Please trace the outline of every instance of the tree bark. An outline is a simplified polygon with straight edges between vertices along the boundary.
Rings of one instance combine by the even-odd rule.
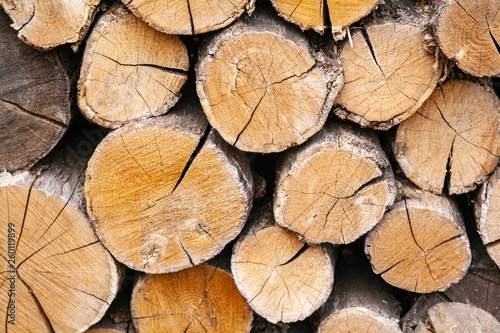
[[[340,58],[344,70],[345,84],[336,101],[340,106],[333,110],[337,116],[359,123],[362,127],[372,127],[379,130],[386,130],[406,119],[419,109],[434,90],[442,74],[443,67],[435,41],[427,28],[427,13],[421,11],[415,3],[410,4],[406,1],[386,1],[387,5],[381,5],[369,18],[364,20],[364,26],[352,33],[352,40],[345,41],[341,49]]]
[[[14,32],[9,26],[9,19],[4,13],[0,11],[0,46],[2,50],[0,61],[0,143],[0,171],[5,170],[11,172],[27,170],[48,153],[59,141],[66,131],[73,117],[70,100],[71,72],[67,64],[69,54],[62,50],[43,53],[34,50],[26,45],[17,38]]]
[[[143,20],[158,31],[169,34],[182,35],[201,34],[223,28],[229,25],[237,18],[247,11],[250,15],[253,12],[255,0],[239,0],[235,1],[225,0],[214,2],[195,0],[182,1],[162,0],[121,0],[135,15]]]
[[[249,224],[238,239],[234,247],[231,262],[231,268],[237,286],[240,292],[255,312],[270,322],[275,323],[281,322],[285,323],[298,321],[307,318],[325,302],[332,289],[334,268],[332,264],[334,257],[334,252],[328,254],[326,248],[319,246],[310,246],[300,240],[296,234],[275,224],[270,203],[255,211],[249,218]]]
[[[298,30],[266,12],[264,6],[250,18],[246,17],[214,36],[201,48],[196,70],[197,74],[197,92],[206,115],[210,123],[226,141],[241,150],[265,153],[278,152],[302,143],[319,130],[324,124],[335,98],[344,83],[339,62],[330,58],[320,50],[314,51],[305,36]]]
[[[121,280],[121,269],[94,234],[85,212],[85,202],[83,194],[84,171],[87,162],[78,155],[68,155],[62,147],[55,154],[51,154],[31,173],[26,171],[15,175],[6,172],[0,173],[0,232],[2,239],[0,243],[0,306],[3,311],[6,332],[83,332],[102,317],[117,293]]]
[[[155,30],[134,16],[122,5],[115,5],[103,15],[99,19],[87,41],[78,88],[78,103],[82,112],[90,121],[105,127],[116,128],[130,121],[164,114],[177,102],[180,96],[179,91],[186,81],[189,64],[187,49],[177,36],[163,34]]]
[[[396,196],[396,190],[392,170],[388,160],[373,132],[360,129],[342,122],[329,122],[314,136],[304,144],[286,151],[277,170],[274,210],[277,223],[298,233],[309,243],[317,243],[328,242],[334,244],[351,243],[373,228],[382,217],[387,208],[392,205]]]
[[[335,274],[335,281],[332,292],[328,300],[314,315],[314,322],[317,332],[374,332],[400,333],[399,322],[400,307],[398,302],[392,295],[388,287],[379,276],[374,275],[367,260],[363,256],[362,252],[353,247],[346,247],[341,252],[338,259]]]
[[[382,277],[388,283],[399,288],[420,293],[425,293],[444,290],[454,283],[458,282],[465,274],[470,264],[471,258],[470,247],[463,220],[457,205],[450,198],[443,196],[437,196],[408,185],[404,185],[402,199],[395,204],[390,211],[385,214],[381,221],[373,230],[369,232],[365,240],[365,251],[371,262],[374,272]]]
[[[170,332],[174,333],[193,332],[249,332],[252,326],[253,312],[239,292],[230,273],[218,267],[207,264],[203,264],[177,272],[159,275],[141,275],[134,287],[131,304],[132,315],[137,332]]]
[[[195,101],[191,105],[185,100],[165,116],[127,125],[110,133],[99,145],[89,163],[85,187],[89,214],[96,231],[103,243],[117,259],[133,269],[150,273],[168,273],[202,263],[218,254],[224,246],[236,237],[242,229],[252,205],[253,193],[253,182],[249,163],[244,155],[224,142],[215,131],[209,129],[200,107]]]
[[[0,0],[0,4],[13,22],[12,26],[18,33],[18,37],[29,45],[40,50],[47,50],[68,43],[78,43],[84,38],[89,27],[93,20],[99,0],[85,0],[81,1],[71,0],[53,0],[49,1],[41,0]]]
[[[443,189],[447,189],[448,194],[461,194],[474,190],[480,184],[486,180],[488,176],[498,164],[500,152],[499,119],[500,101],[490,87],[464,80],[453,80],[445,83],[442,87],[438,88],[414,115],[398,127],[393,146],[393,151],[398,162],[405,174],[411,181],[424,190],[439,194],[443,193]]]
[[[458,67],[465,72],[475,76],[500,76],[500,32],[497,28],[500,24],[500,17],[498,13],[500,9],[500,3],[495,0],[476,1],[472,0],[463,0],[459,2],[454,0],[445,0],[443,1],[435,1],[434,8],[434,16],[432,22],[434,33],[441,49],[446,57],[456,62]]]

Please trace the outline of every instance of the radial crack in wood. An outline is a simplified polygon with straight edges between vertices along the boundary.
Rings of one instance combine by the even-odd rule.
[[[83,114],[91,121],[105,127],[116,128],[130,121],[164,114],[176,103],[180,96],[179,91],[186,81],[189,64],[187,49],[177,36],[163,34],[153,29],[130,13],[123,5],[115,5],[99,19],[87,41],[78,87],[78,104]]]
[[[302,143],[320,129],[325,122],[334,100],[343,83],[340,65],[321,52],[313,53],[308,41],[295,29],[262,12],[257,12],[249,19],[243,20],[213,37],[201,51],[197,68],[197,90],[205,113],[210,123],[226,141],[241,150],[266,153],[277,152]]]
[[[142,275],[135,285],[132,293],[131,310],[135,327],[138,333],[145,332],[170,332],[174,333],[191,332],[250,332],[253,316],[253,312],[237,289],[231,274],[219,268],[207,264],[203,264],[177,272],[160,275]]]
[[[371,261],[373,270],[383,278],[388,283],[399,288],[414,292],[425,293],[444,290],[454,283],[458,282],[465,274],[470,264],[471,258],[470,247],[462,218],[456,204],[447,197],[438,196],[419,190],[413,190],[417,195],[403,199],[394,204],[391,210],[385,214],[381,221],[373,230],[369,232],[365,240],[365,252]]]
[[[182,35],[201,34],[223,28],[227,26],[244,13],[253,11],[255,0],[238,0],[234,1],[228,0],[213,1],[193,0],[122,0],[123,3],[138,17],[157,30],[169,34]]]
[[[286,152],[277,172],[277,183],[274,201],[274,212],[277,223],[298,233],[307,241],[311,243],[329,242],[333,244],[343,244],[352,242],[373,228],[382,217],[387,208],[393,204],[396,194],[394,178],[390,164],[373,132],[356,128],[347,124],[331,122],[304,144]]]
[[[208,260],[221,251],[225,245],[237,236],[243,227],[250,209],[253,195],[251,171],[245,157],[227,144],[212,130],[204,140],[207,124],[199,105],[191,106],[183,103],[165,116],[125,126],[109,134],[97,148],[89,163],[85,187],[89,213],[99,236],[109,250],[117,259],[133,269],[153,273],[163,273],[177,271]]]
[[[78,43],[83,39],[93,19],[98,4],[101,0],[53,0],[49,1],[43,0],[0,0],[0,4],[13,22],[12,26],[18,33],[19,38],[31,46],[41,50],[47,50],[66,43]]]
[[[436,37],[443,53],[450,59],[456,61],[459,68],[472,75],[479,76],[500,76],[500,14],[500,3],[495,0],[485,0],[481,1],[469,0],[447,0],[445,1],[436,1],[433,23]]]
[[[431,94],[436,86],[442,74],[442,64],[437,54],[432,54],[425,48],[427,35],[425,31],[415,26],[398,23],[386,23],[369,26],[363,30],[359,30],[353,33],[352,38],[353,48],[346,41],[340,55],[344,71],[345,84],[336,101],[344,108],[335,108],[335,113],[342,118],[357,122],[361,125],[386,130],[404,120],[413,114]]]
[[[500,150],[500,138],[498,134],[500,101],[490,89],[470,81],[458,80],[445,83],[442,87],[438,88],[413,116],[399,126],[393,144],[393,151],[398,162],[407,177],[422,189],[441,194],[446,187],[449,194],[460,194],[474,190],[478,184],[484,182],[496,166],[499,160]],[[445,182],[449,172],[449,181]]]

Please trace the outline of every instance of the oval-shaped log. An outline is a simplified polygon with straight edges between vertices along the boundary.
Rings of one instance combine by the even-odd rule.
[[[497,15],[500,10],[500,3],[496,0],[485,0],[481,1],[469,0],[445,0],[436,2],[433,23],[435,35],[441,49],[447,58],[454,60],[459,68],[472,75],[479,76],[500,76],[500,31],[498,27],[500,23],[500,15]]]
[[[0,60],[0,143],[0,170],[6,170],[12,172],[28,169],[55,147],[66,131],[72,119],[70,96],[70,80],[67,69],[63,64],[67,59],[67,55],[62,52],[53,51],[44,53],[34,50],[19,40],[9,25],[9,20],[7,16],[0,10],[0,46],[2,53]]]
[[[153,273],[166,273],[183,269],[210,259],[220,252],[226,244],[235,238],[241,231],[251,208],[253,196],[253,182],[249,164],[243,154],[227,144],[212,130],[207,129],[207,123],[199,106],[181,105],[164,116],[127,125],[110,133],[99,145],[89,163],[85,188],[89,214],[99,237],[114,256],[132,269]]]
[[[101,0],[53,0],[49,1],[41,0],[0,0],[0,4],[13,22],[12,26],[18,33],[18,37],[32,47],[42,50],[47,50],[66,43],[77,43],[83,40],[95,14],[96,8]]]
[[[393,144],[393,150],[396,158],[407,178],[424,190],[439,194],[446,188],[449,194],[462,194],[473,190],[487,179],[487,175],[495,168],[499,160],[500,150],[499,121],[500,101],[493,91],[485,86],[465,80],[447,81],[443,86],[435,90],[431,96],[413,116],[399,126]]]
[[[335,272],[335,281],[332,292],[328,300],[313,316],[316,332],[359,332],[374,333],[378,332],[395,333],[401,333],[399,326],[399,318],[400,308],[399,303],[391,293],[389,288],[382,280],[372,272],[368,261],[358,249],[352,247],[342,249],[338,259]]]
[[[197,90],[205,113],[210,123],[226,141],[241,150],[265,153],[277,152],[302,143],[320,129],[325,122],[334,100],[343,83],[340,65],[320,51],[313,53],[308,41],[295,27],[287,25],[277,18],[260,11],[222,31],[200,50],[200,56],[197,65]]]
[[[381,130],[386,130],[406,119],[414,113],[433,92],[442,74],[442,65],[435,47],[427,47],[433,40],[423,27],[404,20],[399,22],[386,21],[380,24],[373,24],[354,32],[352,36],[352,46],[345,42],[340,55],[341,62],[344,69],[345,84],[336,101],[342,108],[334,108],[337,116],[359,123],[363,127],[371,127]]]
[[[399,288],[420,293],[428,293],[434,291],[443,291],[453,283],[458,282],[465,274],[471,262],[471,256],[470,247],[463,220],[457,205],[449,197],[439,196],[414,188],[410,188],[405,185],[403,199],[394,204],[390,211],[386,213],[378,225],[368,233],[365,242],[365,251],[371,262],[374,272],[382,277],[388,283]]]
[[[285,323],[303,320],[309,316],[325,302],[332,289],[334,270],[332,263],[334,254],[329,255],[323,246],[309,246],[294,233],[275,224],[270,204],[257,210],[249,219],[249,224],[238,239],[233,249],[233,254],[231,260],[231,267],[237,287],[254,311],[272,323],[281,322]]]
[[[488,253],[495,263],[500,267],[500,225],[498,222],[500,219],[500,189],[498,192],[496,187],[499,182],[500,176],[500,168],[497,168],[490,177],[487,182],[482,185],[478,191],[474,205],[475,214],[477,226],[479,233]]]
[[[178,272],[159,275],[142,275],[135,285],[132,294],[131,309],[134,325],[138,333],[145,332],[169,332],[173,333],[194,332],[250,332],[253,318],[253,312],[239,292],[230,273],[207,264],[202,264]]]
[[[345,123],[329,122],[314,136],[304,144],[286,151],[282,161],[277,171],[277,182],[274,200],[274,213],[277,223],[298,233],[308,242],[313,243],[328,242],[334,244],[343,244],[352,242],[373,228],[382,217],[387,208],[393,204],[396,194],[394,178],[390,164],[373,132],[360,129]]]
[[[352,0],[348,1],[338,0],[310,0],[306,1],[298,0],[272,0],[271,2],[278,12],[278,14],[286,20],[299,26],[302,30],[313,29],[319,33],[323,33],[326,26],[330,26],[335,39],[340,39],[345,37],[347,27],[370,13],[376,7],[380,0]],[[328,10],[329,22],[325,19]]]
[[[46,160],[50,161],[46,169],[42,168],[33,173],[23,172],[13,176],[6,172],[0,174],[0,236],[4,239],[0,243],[0,305],[3,310],[5,330],[9,332],[83,332],[103,316],[117,292],[121,281],[119,268],[112,257],[97,238],[87,218],[83,190],[85,162],[66,156]]]
[[[219,0],[216,2],[209,2],[201,0],[190,0],[186,1],[168,0],[121,0],[135,15],[143,20],[155,29],[164,33],[179,35],[201,34],[223,28],[230,24],[237,18],[247,11],[250,15],[253,12],[255,0]]]
[[[78,86],[78,103],[82,112],[90,121],[105,127],[116,128],[130,121],[164,114],[176,103],[180,96],[179,91],[187,79],[189,64],[187,49],[177,36],[163,34],[150,27],[132,14],[122,5],[115,5],[99,19],[87,41]]]
[[[470,304],[447,302],[443,302],[437,304],[428,310],[428,317],[426,323],[420,322],[415,329],[415,333],[440,332],[479,332],[492,333],[500,331],[500,322],[489,313]]]

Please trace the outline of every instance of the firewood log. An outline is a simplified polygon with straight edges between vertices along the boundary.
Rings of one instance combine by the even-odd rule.
[[[499,162],[500,148],[499,123],[500,101],[490,87],[464,80],[453,80],[446,82],[443,86],[436,89],[430,97],[415,114],[399,126],[393,144],[393,151],[398,162],[407,177],[418,186],[423,189],[440,195],[445,190],[450,194],[459,194],[468,192],[475,189],[477,185],[483,183]]]
[[[150,27],[132,14],[122,5],[115,5],[98,20],[87,40],[78,87],[78,104],[83,114],[91,121],[105,127],[116,128],[129,121],[164,114],[176,103],[180,96],[179,91],[187,79],[189,64],[187,49],[177,36],[163,34]]]
[[[302,30],[313,29],[319,33],[323,33],[326,27],[330,26],[335,39],[343,39],[346,35],[346,29],[351,24],[357,21],[370,13],[381,0],[352,0],[348,1],[336,0],[311,0],[307,1],[295,0],[290,1],[284,0],[271,0],[279,15],[286,20],[299,26]],[[330,17],[327,21],[327,13]]]
[[[32,49],[18,39],[10,27],[7,15],[0,11],[0,48],[1,52],[0,79],[0,143],[0,171],[5,170],[12,172],[28,169],[55,147],[66,131],[73,117],[70,99],[71,76],[70,67],[66,66],[70,55],[62,50],[43,53]]]
[[[29,45],[41,50],[47,50],[66,43],[78,43],[84,38],[89,27],[92,22],[97,6],[101,0],[53,0],[49,1],[43,0],[0,0],[0,4],[13,22],[12,26],[18,33],[18,37]]]
[[[190,267],[212,258],[237,236],[242,229],[252,205],[253,193],[253,183],[249,163],[243,154],[230,146],[208,127],[200,107],[193,98],[193,104],[188,104],[187,99],[166,115],[127,125],[112,132],[100,143],[89,163],[85,188],[89,215],[99,237],[114,256],[130,268],[150,273],[167,273]]]
[[[500,191],[496,192],[497,188],[496,187],[500,178],[500,168],[497,167],[496,171],[491,176],[478,190],[474,206],[477,227],[482,240],[490,256],[500,268],[500,225],[498,222],[500,218]]]
[[[500,2],[493,0],[476,1],[472,0],[440,0],[435,2],[434,16],[432,22],[435,35],[441,49],[448,58],[456,62],[460,69],[474,76],[500,76],[500,31],[497,27],[500,23],[500,16],[496,14],[500,11]]]
[[[399,320],[400,307],[387,285],[381,279],[372,272],[369,263],[360,251],[352,247],[342,249],[338,259],[335,272],[335,281],[331,295],[327,301],[312,317],[317,332],[373,332],[400,333]]]
[[[218,267],[207,264],[203,264],[177,272],[158,275],[142,275],[134,286],[131,304],[132,316],[137,332],[167,332],[171,333],[196,332],[250,332],[253,316],[253,312],[239,292],[230,273]]]
[[[420,322],[415,329],[415,333],[440,333],[451,332],[464,333],[475,332],[494,333],[500,331],[500,322],[489,313],[470,304],[442,302],[437,304],[428,311],[428,318],[426,323]]]
[[[341,47],[340,59],[344,70],[345,85],[335,102],[342,106],[333,109],[339,117],[354,121],[365,127],[369,126],[381,130],[386,130],[411,116],[432,93],[441,77],[443,67],[435,41],[427,28],[428,14],[419,10],[418,6],[404,1],[386,1],[388,5],[382,5],[366,20],[361,28],[354,30],[351,41],[345,41]]]
[[[263,9],[254,13],[251,18],[246,17],[216,35],[201,48],[197,65],[197,91],[205,113],[210,123],[226,141],[241,150],[265,153],[282,151],[292,146],[303,143],[323,126],[337,94],[342,87],[343,79],[339,62],[330,58],[320,50],[313,50],[304,35],[296,28],[269,14]]]
[[[85,201],[83,193],[84,173],[87,161],[80,156],[67,154],[64,147],[59,147],[56,152],[49,155],[31,172],[26,171],[13,175],[6,172],[0,173],[0,234],[2,238],[0,245],[0,307],[6,311],[2,328],[9,332],[83,332],[103,316],[117,292],[121,282],[121,269],[96,236],[88,220],[85,210]]]
[[[328,242],[334,244],[343,244],[352,242],[373,228],[382,217],[386,209],[393,204],[396,194],[394,178],[390,164],[373,132],[361,129],[342,122],[329,122],[314,136],[304,144],[286,151],[277,172],[277,182],[274,203],[274,212],[277,223],[298,233],[309,243]]]
[[[420,190],[405,183],[403,187],[403,196],[400,201],[396,202],[390,211],[386,213],[379,224],[367,234],[365,241],[365,251],[371,262],[374,272],[382,277],[388,283],[399,288],[414,292],[425,293],[444,290],[454,283],[458,282],[465,274],[471,262],[471,256],[470,247],[463,220],[457,205],[449,197],[436,195]]]
[[[244,13],[248,11],[249,15],[253,12],[255,0],[241,0],[233,1],[229,0],[209,1],[191,0],[178,2],[169,0],[121,0],[134,14],[159,31],[166,33],[180,35],[200,34],[220,29],[227,26]]]
[[[231,261],[231,269],[233,273],[237,288],[255,312],[272,323],[281,322],[285,323],[303,320],[309,316],[325,302],[332,290],[335,254],[332,249],[328,255],[327,249],[319,245],[310,246],[299,238],[296,234],[275,224],[270,203],[258,209],[250,216],[248,225],[242,233],[234,246]]]

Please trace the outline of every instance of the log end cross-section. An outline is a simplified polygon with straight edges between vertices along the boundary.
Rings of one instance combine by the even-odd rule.
[[[393,174],[388,160],[373,133],[344,123],[327,123],[324,128],[303,145],[287,151],[277,173],[277,186],[274,201],[274,211],[277,223],[298,233],[307,241],[313,243],[328,242],[334,244],[343,244],[352,242],[373,228],[382,217],[387,208],[393,204],[396,194]]]
[[[323,55],[320,60],[316,59],[303,35],[298,31],[276,19],[253,15],[249,24],[242,23],[235,26],[213,39],[200,59],[197,66],[197,91],[204,110],[210,123],[227,142],[242,150],[265,153],[278,152],[302,143],[320,129],[326,120],[334,99],[342,86],[343,80],[340,67],[335,61]],[[258,27],[257,23],[265,24]]]
[[[111,128],[116,128],[131,120],[161,115],[166,112],[176,103],[180,96],[179,91],[186,81],[189,64],[187,49],[177,36],[163,34],[150,27],[132,14],[123,6],[116,5],[101,17],[94,28],[87,42],[78,87],[78,104],[83,114],[91,121],[99,125]]]
[[[479,84],[464,80],[448,81],[441,87],[437,88],[429,98],[416,113],[398,127],[393,147],[395,157],[408,179],[421,188],[440,195],[446,187],[449,194],[461,194],[474,190],[477,184],[481,184],[494,169],[499,161],[500,149],[499,121],[500,101],[496,95],[489,89]]]
[[[224,246],[238,235],[245,223],[253,195],[253,185],[250,168],[241,154],[227,144],[213,131],[209,131],[202,113],[198,108],[198,115],[177,112],[139,123],[127,125],[109,134],[99,145],[89,163],[85,187],[89,213],[98,234],[105,245],[116,258],[131,268],[150,273],[166,273],[183,269],[210,259],[220,252]]]
[[[29,45],[38,49],[45,50],[67,43],[77,43],[83,39],[92,21],[97,6],[101,0],[53,0],[49,1],[43,0],[0,0],[0,4],[13,21],[12,27],[18,31],[18,36]]]

